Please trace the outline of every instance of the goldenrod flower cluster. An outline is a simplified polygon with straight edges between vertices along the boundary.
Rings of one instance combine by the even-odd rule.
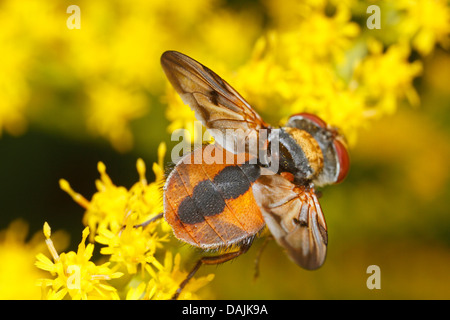
[[[178,128],[189,129],[192,138],[194,115],[165,81],[159,62],[162,52],[171,48],[185,53],[211,68],[239,91],[267,122],[280,126],[291,114],[311,111],[342,130],[351,146],[357,142],[358,130],[369,125],[371,120],[395,113],[403,101],[416,106],[421,102],[413,83],[423,72],[425,62],[438,46],[448,49],[450,45],[450,7],[447,0],[360,1],[356,0],[263,0],[244,8],[218,0],[168,1],[77,0],[82,16],[80,30],[70,30],[64,27],[67,18],[66,5],[50,0],[3,0],[0,5],[0,133],[19,135],[26,131],[28,123],[71,136],[101,136],[120,152],[131,150],[135,138],[131,123],[158,108],[165,107],[169,133]],[[12,263],[0,264],[0,282],[10,297],[36,298],[29,286],[36,287],[36,278],[44,299],[169,299],[187,275],[182,262],[184,257],[169,245],[171,232],[162,218],[145,225],[145,222],[163,212],[161,187],[164,182],[164,165],[165,144],[161,144],[158,150],[158,162],[152,166],[156,181],[147,182],[145,163],[137,160],[138,181],[129,189],[114,184],[102,162],[98,163],[99,178],[96,182],[97,191],[89,200],[72,189],[65,179],[59,184],[85,211],[82,221],[85,225],[77,251],[64,252],[67,236],[60,232],[53,232],[45,222],[43,233],[26,242],[26,224],[17,220],[5,231],[0,232],[0,259]],[[180,299],[197,298],[196,291],[212,280],[213,275],[192,279],[182,292]],[[380,8],[381,20],[380,29],[371,29],[365,24],[370,14],[365,9],[374,4]],[[96,247],[101,258],[96,258]]]
[[[445,1],[403,1],[393,2],[385,1],[373,2],[379,5],[382,22],[380,29],[369,29],[365,23],[370,15],[365,11],[369,4],[355,1],[287,1],[280,5],[278,1],[264,1],[272,24],[257,40],[247,61],[235,69],[217,73],[234,86],[250,103],[256,110],[262,112],[275,125],[281,125],[290,115],[302,112],[315,113],[331,124],[342,129],[351,147],[356,142],[358,130],[367,126],[371,119],[377,119],[395,112],[399,104],[405,99],[414,107],[421,103],[413,84],[414,79],[421,75],[423,67],[422,59],[431,53],[436,44],[448,46],[450,29],[450,9]],[[170,94],[167,116],[172,121],[169,130],[181,127],[189,129],[194,117],[188,108],[183,108],[181,102]],[[412,50],[417,50],[421,55],[417,58],[411,59]],[[184,110],[174,114],[173,110]],[[358,20],[365,24],[357,24]]]
[[[411,82],[422,72],[422,59],[431,54],[436,45],[449,47],[450,9],[446,0],[358,1],[318,0],[288,1],[263,0],[259,6],[249,5],[238,10],[218,0],[204,0],[167,2],[162,0],[129,2],[122,0],[78,1],[82,17],[80,31],[61,28],[68,17],[66,7],[53,1],[7,0],[2,3],[0,18],[1,74],[0,130],[15,134],[24,132],[28,123],[45,121],[57,130],[71,133],[75,124],[62,127],[47,117],[52,114],[68,120],[84,120],[87,132],[107,139],[119,151],[131,150],[134,139],[130,123],[146,115],[166,88],[159,64],[160,54],[168,49],[176,49],[193,57],[210,67],[236,87],[256,109],[267,114],[271,121],[282,121],[291,114],[305,111],[314,112],[329,122],[342,128],[351,142],[356,140],[356,131],[367,124],[367,119],[376,118],[394,112],[403,97],[416,105],[419,100]],[[167,116],[171,123],[169,129],[190,127],[194,116],[169,94]],[[380,29],[369,29],[366,23],[370,13],[365,12],[370,4],[380,7]],[[68,88],[80,88],[76,96],[68,95],[68,101],[78,106],[65,111],[52,107],[61,103],[57,96],[67,96]],[[59,94],[55,97],[44,94],[50,85]],[[32,83],[42,89],[40,97],[32,89]],[[413,62],[410,58],[412,50],[420,54]]]
[[[4,262],[0,264],[0,299],[4,300],[11,299],[40,299],[40,290],[36,285],[36,280],[46,275],[43,271],[35,267],[36,255],[45,250],[44,238],[41,232],[35,234],[27,241],[29,226],[23,219],[17,219],[10,223],[7,229],[0,231],[0,259]],[[57,249],[62,249],[66,247],[68,243],[68,237],[64,232],[58,231],[54,233],[55,245]]]
[[[37,255],[36,267],[49,272],[54,277],[39,280],[38,285],[42,286],[43,298],[50,299],[61,299],[69,297],[73,299],[117,299],[121,298],[138,299],[170,299],[188,273],[180,269],[181,256],[177,252],[174,257],[169,247],[164,245],[168,242],[169,230],[162,219],[156,219],[150,223],[146,222],[163,212],[162,203],[161,185],[164,181],[163,162],[166,146],[162,143],[158,149],[159,162],[152,165],[156,180],[148,184],[145,176],[146,170],[144,162],[140,159],[136,162],[140,179],[128,190],[123,187],[114,185],[107,173],[104,163],[97,164],[101,179],[96,181],[97,191],[90,201],[72,189],[66,180],[60,180],[60,187],[86,210],[83,220],[87,226],[82,233],[82,239],[77,252],[58,253],[53,244],[49,225],[45,222],[44,231],[47,245],[52,257],[53,261],[41,253]],[[214,274],[191,281],[181,295],[181,299],[192,299],[196,297],[194,292],[212,280]],[[87,237],[102,247],[99,252],[109,260],[99,265],[91,261],[94,249],[94,243],[85,244]],[[125,278],[125,283],[118,289],[107,282],[118,278]]]
[[[89,234],[89,226],[83,230],[81,243],[79,244],[77,252],[71,251],[67,253],[58,254],[51,239],[51,230],[49,225],[45,222],[44,231],[47,245],[52,255],[53,261],[41,253],[37,255],[36,267],[49,272],[57,278],[51,279],[40,279],[38,283],[42,288],[43,298],[59,300],[65,298],[67,294],[73,299],[119,299],[116,288],[104,283],[105,280],[110,280],[116,278],[121,277],[123,273],[115,272],[109,268],[110,261],[98,266],[90,260],[94,249],[94,245],[90,243],[85,246],[85,241]]]

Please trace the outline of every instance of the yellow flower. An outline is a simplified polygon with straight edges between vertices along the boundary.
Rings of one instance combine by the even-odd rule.
[[[368,103],[377,106],[380,114],[392,114],[396,109],[397,101],[402,98],[407,98],[411,104],[416,105],[419,103],[419,97],[413,86],[413,79],[421,74],[422,70],[422,65],[420,61],[408,62],[410,52],[408,44],[394,44],[389,47],[386,52],[382,53],[382,44],[373,39],[369,43],[369,54],[355,70],[355,79],[360,86],[359,90],[364,90]]]
[[[27,115],[28,103],[32,94],[32,88],[29,84],[30,72],[36,73],[37,68],[41,70],[41,66],[37,67],[37,61],[43,61],[35,56],[45,48],[49,48],[50,39],[54,39],[60,17],[55,12],[61,9],[54,3],[47,1],[36,2],[28,0],[18,1],[3,1],[0,16],[0,47],[0,67],[2,71],[0,75],[0,137],[3,130],[14,135],[22,134],[26,129],[28,120]]]
[[[5,30],[0,33],[0,46],[3,48],[0,51],[0,66],[2,70],[0,77],[0,137],[4,129],[11,134],[20,134],[24,132],[26,127],[26,122],[24,113],[30,94],[30,90],[25,80],[24,73],[27,69],[28,63],[24,52],[20,52],[18,44],[14,40],[15,34],[9,30]],[[5,22],[2,18],[0,23],[0,28],[6,28],[1,22]],[[0,17],[3,18],[3,14]]]
[[[98,192],[93,195],[91,201],[86,200],[83,196],[73,191],[69,184],[66,180],[60,180],[60,186],[65,191],[78,203],[86,210],[83,220],[84,224],[90,227],[92,231],[91,238],[92,241],[97,230],[109,230],[115,234],[119,233],[122,227],[127,224],[127,220],[133,213],[135,218],[134,223],[138,224],[147,221],[153,216],[163,212],[162,195],[162,185],[164,181],[164,172],[163,163],[166,150],[165,144],[161,143],[158,149],[158,163],[153,164],[153,170],[157,179],[148,185],[145,175],[145,164],[140,158],[137,162],[137,170],[141,179],[128,190],[121,186],[116,186],[106,172],[106,166],[100,161],[98,165],[98,170],[100,174],[100,179],[96,181],[96,184]]]
[[[343,58],[344,51],[352,46],[352,40],[360,33],[359,26],[355,23],[350,21],[351,17],[351,11],[346,5],[337,6],[335,14],[331,16],[327,16],[324,11],[314,11],[306,18],[302,22],[297,31],[292,34],[286,34],[293,43],[291,47],[295,48],[297,54],[292,53],[292,58],[315,59],[335,59],[339,60]]]
[[[221,8],[215,9],[215,13],[210,15],[205,19],[201,19],[199,28],[202,30],[200,35],[203,47],[207,49],[206,53],[203,51],[199,58],[203,55],[206,60],[201,60],[203,63],[212,68],[218,73],[223,76],[222,72],[229,72],[244,62],[252,51],[252,47],[255,40],[259,35],[261,31],[261,15],[253,12],[251,8],[247,9],[244,7],[238,11]],[[209,48],[213,48],[212,52]]]
[[[28,231],[28,224],[24,221],[19,219],[11,222],[7,229],[0,231],[0,261],[3,261],[0,265],[0,299],[4,300],[11,299],[40,299],[40,292],[35,283],[37,279],[43,277],[46,273],[34,267],[35,255],[44,249],[43,237],[40,232],[32,236],[30,240],[26,242]],[[59,248],[65,247],[68,243],[68,235],[59,231],[55,236],[58,240]]]
[[[399,25],[398,29],[402,35],[412,39],[412,46],[416,49],[423,55],[428,55],[434,48],[437,42],[447,48],[450,43],[450,8],[447,0],[402,0],[395,3],[397,8],[405,12]]]
[[[147,264],[146,269],[152,277],[148,284],[145,292],[144,299],[161,300],[171,299],[174,294],[183,280],[185,280],[188,273],[180,270],[181,255],[177,253],[174,258],[171,252],[167,251],[164,260],[164,265],[157,262],[152,263],[155,268],[156,266],[156,272]],[[180,300],[189,300],[198,298],[195,293],[199,289],[213,280],[215,274],[210,274],[204,277],[196,278],[191,279],[181,293],[179,297]]]
[[[120,293],[128,299],[169,299],[188,274],[179,270],[181,257],[178,253],[174,261],[164,244],[168,244],[170,229],[164,219],[156,219],[148,224],[150,218],[158,217],[163,213],[162,188],[165,179],[164,170],[164,158],[167,146],[162,142],[158,148],[158,162],[152,165],[156,181],[149,183],[145,177],[146,167],[143,159],[138,159],[136,165],[140,180],[128,190],[123,187],[115,186],[106,172],[106,166],[99,162],[100,179],[96,182],[98,191],[90,202],[72,189],[66,180],[60,181],[61,188],[86,210],[83,221],[95,231],[91,235],[92,240],[105,246],[100,249],[101,254],[108,256],[109,262],[99,267],[105,268],[103,272],[92,262],[88,261],[92,254],[93,244],[89,244],[77,254],[71,253],[58,255],[50,238],[50,230],[47,224],[43,227],[47,238],[46,242],[52,254],[54,263],[43,255],[39,255],[37,265],[42,269],[52,272],[58,277],[52,280],[44,279],[39,282],[44,289],[44,296],[48,299],[64,298],[68,292],[74,298],[98,298],[103,297],[118,298]],[[69,272],[61,272],[72,265],[83,265],[85,270],[84,285],[99,289],[88,279],[97,280],[113,279],[112,275],[120,275],[109,268],[109,263],[114,263],[114,269],[123,270],[127,276],[127,293],[103,284],[98,297],[83,287],[80,293],[69,289],[66,283],[71,284]],[[212,280],[213,274],[209,276],[191,280],[181,298],[196,298],[195,291]],[[164,264],[159,263],[158,257],[166,250]],[[89,233],[87,227],[83,234],[82,246]],[[74,257],[79,254],[85,260]],[[89,278],[93,273],[98,276]]]
[[[81,243],[79,244],[77,252],[69,251],[71,252],[58,254],[51,239],[51,231],[49,226],[46,222],[44,225],[44,234],[46,238],[46,243],[54,261],[52,261],[40,252],[36,257],[37,260],[35,264],[40,269],[50,272],[52,276],[57,277],[52,279],[40,279],[37,284],[42,287],[43,298],[48,299],[64,299],[68,293],[72,299],[117,299],[119,298],[115,288],[103,282],[105,281],[121,277],[123,273],[115,272],[109,268],[109,262],[97,266],[94,262],[90,261],[94,248],[93,244],[84,245],[89,233],[89,228],[87,227],[83,230]]]
[[[268,34],[259,38],[256,42],[250,60],[238,69],[238,75],[234,77],[232,82],[228,80],[243,97],[258,111],[265,110],[270,107],[271,111],[276,111],[284,102],[292,97],[292,91],[289,82],[291,73],[286,70],[285,63],[285,57],[282,50],[278,50],[282,45],[280,37],[277,32],[269,32]],[[277,105],[277,109],[272,107]]]
[[[342,58],[345,49],[348,49],[352,44],[352,40],[356,38],[360,32],[359,25],[351,21],[352,16],[351,7],[346,3],[342,1],[332,4],[327,1],[298,1],[292,0],[280,6],[278,1],[270,0],[264,3],[268,8],[268,13],[272,16],[276,26],[275,31],[279,33],[281,37],[287,37],[291,43],[286,47],[279,47],[283,51],[287,51],[295,59],[322,59],[332,58],[330,59]],[[291,50],[295,48],[296,53]]]
[[[373,39],[374,31],[362,28],[356,22],[364,5],[357,4],[353,1],[289,1],[280,6],[277,1],[268,0],[263,3],[268,9],[272,24],[270,29],[256,41],[250,58],[238,68],[237,73],[231,76],[233,70],[228,66],[219,68],[227,71],[222,74],[217,70],[219,74],[235,87],[264,118],[267,122],[277,125],[283,125],[283,121],[292,114],[303,112],[311,112],[317,114],[330,124],[341,128],[350,145],[354,145],[359,128],[368,126],[368,119],[394,113],[401,99],[406,99],[413,105],[418,105],[420,101],[412,81],[422,73],[422,64],[420,60],[409,62],[411,53],[408,40],[398,36],[399,28],[393,27],[397,38],[391,36],[386,44]],[[412,31],[410,37],[418,30],[433,30],[434,34],[441,34],[440,40],[448,33],[448,8],[442,8],[442,0],[430,4],[417,0],[427,13],[417,24],[411,24]],[[193,114],[171,90],[168,96],[169,104],[166,116],[171,122],[169,130],[184,128],[192,134]],[[390,24],[390,17],[403,16],[399,9],[404,10],[409,16],[421,14],[412,7],[412,2],[405,1],[395,6],[383,5],[383,14]],[[442,9],[435,24],[429,16],[438,8]],[[385,45],[387,50],[383,51]]]
[[[130,217],[124,229],[117,233],[112,232],[107,229],[101,227],[98,231],[98,236],[95,237],[95,241],[108,246],[101,248],[100,253],[106,255],[110,255],[110,261],[125,265],[129,274],[135,274],[140,264],[143,270],[146,264],[154,262],[154,255],[157,249],[163,247],[162,242],[168,241],[168,233],[160,237],[156,231],[156,223],[151,223],[144,228],[140,227],[135,227],[136,223],[132,216]]]
[[[131,147],[133,143],[132,133],[128,126],[130,121],[143,116],[147,110],[146,106],[147,102],[144,94],[139,89],[115,83],[105,82],[101,82],[88,86],[88,94],[90,98],[90,106],[88,110],[88,123],[89,127],[92,131],[105,137],[110,141],[117,150],[122,151],[128,151]]]
[[[172,87],[168,87],[166,91],[166,101],[168,106],[166,110],[166,116],[170,123],[167,130],[171,135],[176,129],[181,129],[185,130],[183,135],[184,139],[190,141],[194,141],[194,123],[196,120],[194,112],[188,106],[184,104],[180,97]]]
[[[128,291],[126,296],[126,300],[138,300],[143,299],[145,293],[146,287],[147,286],[146,282],[140,281],[141,282],[135,281],[139,284],[137,284],[134,286],[133,287],[134,283],[130,282],[130,287]]]
[[[254,54],[251,62],[240,69],[238,85],[243,87],[243,95],[248,97],[248,101],[264,114],[268,113],[267,121],[276,125],[277,120],[285,119],[291,115],[301,112],[309,112],[317,114],[330,124],[340,127],[346,134],[351,135],[350,140],[355,141],[356,128],[360,127],[365,107],[365,102],[360,92],[356,92],[354,88],[339,76],[334,62],[306,56],[301,51],[300,46],[291,39],[293,33],[280,33],[274,32],[260,39],[256,45]],[[283,125],[285,120],[278,124]]]

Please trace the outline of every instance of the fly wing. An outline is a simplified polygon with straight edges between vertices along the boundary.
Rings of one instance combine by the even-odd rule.
[[[313,188],[298,187],[286,179],[278,175],[266,175],[259,178],[253,187],[255,199],[259,206],[263,215],[265,221],[270,231],[280,245],[285,248],[290,258],[297,264],[306,269],[311,270],[319,268],[324,262],[326,256],[327,244],[327,229],[324,217],[316,195]]]
[[[262,119],[244,99],[240,94],[214,72],[193,59],[181,53],[174,51],[166,51],[161,58],[161,63],[164,71],[170,82],[182,99],[195,113],[196,118],[201,121],[204,126],[209,129],[211,134],[220,145],[233,153],[237,153],[236,146],[243,142],[245,143],[245,138],[255,134],[255,138],[259,137],[259,129],[268,127]],[[233,129],[233,134],[226,135],[226,129]]]

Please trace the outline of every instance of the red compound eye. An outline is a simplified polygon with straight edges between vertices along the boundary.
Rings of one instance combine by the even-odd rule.
[[[334,140],[334,144],[336,151],[339,164],[339,172],[338,177],[335,183],[338,183],[343,181],[349,171],[350,163],[349,155],[347,149],[344,144],[340,141],[338,140]]]
[[[317,125],[318,126],[322,128],[326,128],[327,126],[326,122],[324,121],[319,117],[313,114],[307,113],[301,113],[297,115],[302,117],[311,121]]]

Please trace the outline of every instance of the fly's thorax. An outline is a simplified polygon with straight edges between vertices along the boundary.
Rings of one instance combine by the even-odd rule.
[[[314,179],[323,170],[323,155],[320,147],[316,140],[307,132],[300,129],[289,127],[286,127],[279,129],[278,136],[279,152],[278,150],[279,164],[279,168],[278,172],[288,172],[292,173],[297,181],[309,181]],[[276,143],[273,139],[270,143]]]
[[[320,147],[315,138],[305,131],[295,128],[288,128],[283,128],[295,141],[301,148],[303,152],[308,160],[309,164],[313,170],[314,173],[317,174],[322,170],[323,166],[323,155]]]
[[[321,186],[338,183],[342,181],[348,173],[350,162],[345,140],[339,133],[337,129],[328,125],[321,119],[315,115],[306,113],[290,116],[285,129],[292,128],[309,133],[314,139],[320,147],[323,157],[322,168],[317,176],[313,180],[314,185]]]

